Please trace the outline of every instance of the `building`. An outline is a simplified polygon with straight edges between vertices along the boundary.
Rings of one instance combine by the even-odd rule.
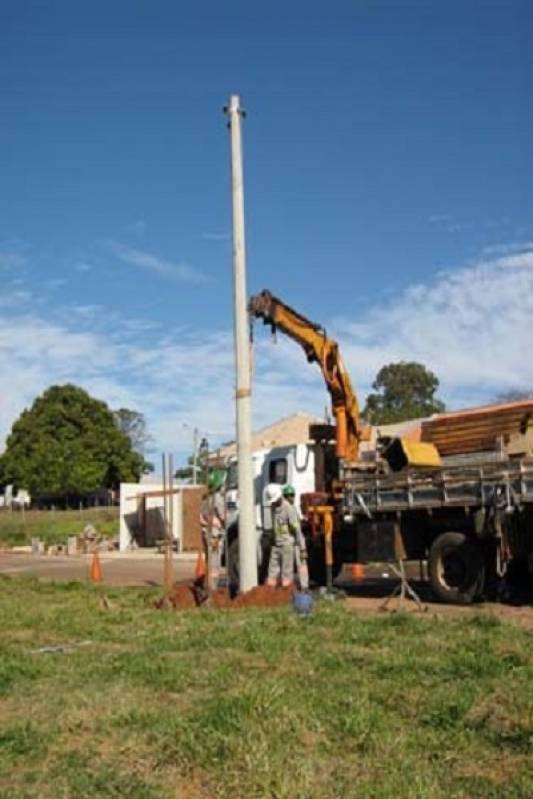
[[[309,425],[322,423],[324,419],[302,412],[297,412],[259,430],[252,434],[252,451],[256,452],[282,446],[286,446],[309,443]],[[230,458],[236,456],[236,442],[232,442],[220,448],[209,456],[210,465],[223,464]]]

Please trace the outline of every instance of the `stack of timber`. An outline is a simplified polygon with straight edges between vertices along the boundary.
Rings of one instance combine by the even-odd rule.
[[[526,424],[530,415],[533,421],[533,398],[509,403],[484,406],[454,412],[440,414],[422,423],[421,441],[435,444],[442,457],[481,452],[493,452],[504,448],[511,436],[521,432],[521,425]]]

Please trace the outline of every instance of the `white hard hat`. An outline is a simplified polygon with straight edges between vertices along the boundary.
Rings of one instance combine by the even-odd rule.
[[[279,484],[271,483],[266,486],[265,492],[265,498],[266,504],[270,505],[278,501],[282,498],[282,488]]]

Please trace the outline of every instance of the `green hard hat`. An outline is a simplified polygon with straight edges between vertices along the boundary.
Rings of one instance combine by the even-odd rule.
[[[216,491],[221,488],[224,483],[224,472],[218,470],[211,473],[208,477],[207,485],[210,492]]]
[[[295,490],[293,486],[289,484],[288,484],[286,485],[285,485],[282,492],[284,497],[296,496],[295,495]]]

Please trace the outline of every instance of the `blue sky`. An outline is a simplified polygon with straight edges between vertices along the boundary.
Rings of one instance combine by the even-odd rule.
[[[0,439],[26,404],[51,383],[74,381],[114,406],[127,405],[145,413],[159,448],[185,453],[195,424],[216,442],[233,436],[231,262],[228,140],[222,108],[231,92],[240,93],[248,113],[245,125],[245,177],[249,291],[268,287],[337,336],[363,400],[380,365],[398,359],[419,359],[439,374],[443,399],[452,407],[482,402],[511,387],[533,387],[530,347],[533,304],[533,201],[531,163],[533,112],[531,101],[533,6],[526,0],[415,2],[374,0],[254,4],[242,2],[4,2],[0,5],[0,81],[3,109],[0,131],[0,367],[4,376],[0,401]],[[321,413],[328,400],[320,380],[295,346],[282,340],[274,348],[264,330],[257,329],[255,361],[255,426],[299,409]]]

